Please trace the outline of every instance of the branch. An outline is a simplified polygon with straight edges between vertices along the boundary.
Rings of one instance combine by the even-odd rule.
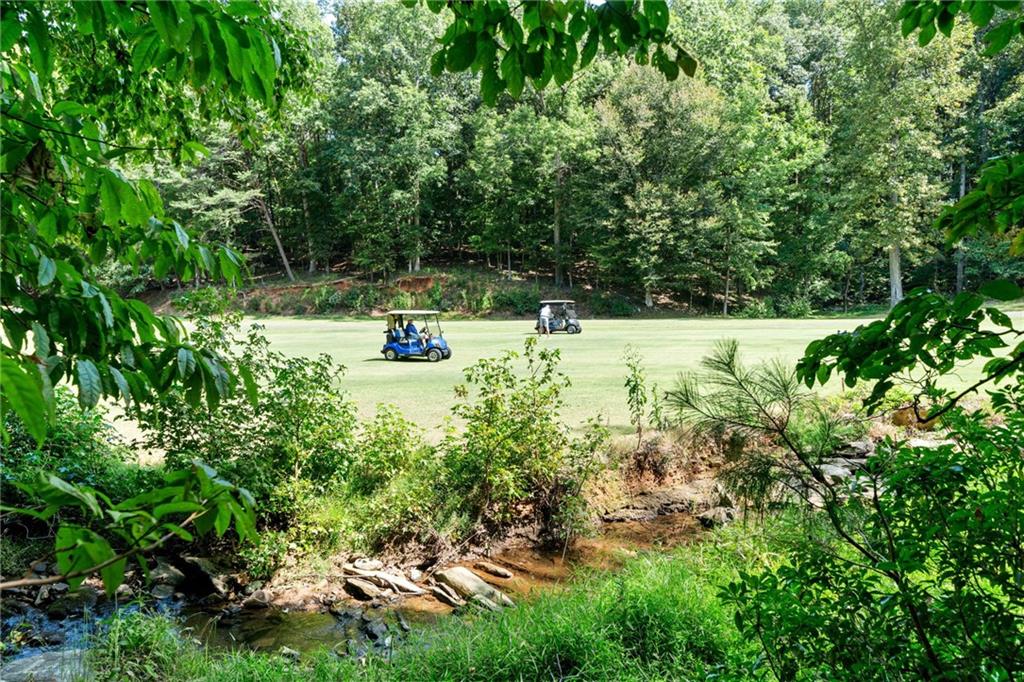
[[[149,552],[175,536],[175,532],[169,532],[152,543],[144,547],[137,546],[113,557],[101,563],[88,568],[61,575],[52,576],[44,578],[27,578],[0,583],[0,591],[18,588],[39,586],[61,582],[66,582],[72,579],[95,573],[117,562],[142,552]],[[181,526],[185,526],[207,510],[202,510],[194,512],[182,522]]]
[[[106,145],[106,146],[121,149],[139,151],[169,151],[178,149],[181,146],[163,147],[165,146],[143,147],[137,146],[116,144],[105,140],[37,124],[15,115],[8,112],[3,115],[34,128],[40,130],[62,135],[73,137]]]

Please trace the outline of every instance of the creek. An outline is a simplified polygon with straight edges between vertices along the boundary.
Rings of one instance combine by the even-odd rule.
[[[391,604],[367,607],[354,602],[324,610],[270,608],[244,609],[234,606],[205,607],[172,598],[156,601],[155,609],[180,619],[182,634],[213,650],[249,649],[271,653],[287,652],[297,656],[326,646],[340,655],[362,656],[371,651],[386,653],[412,630],[426,628],[455,611],[430,595],[400,599]],[[691,513],[667,513],[648,520],[630,520],[604,523],[597,536],[581,539],[565,551],[515,546],[487,558],[511,571],[514,577],[503,579],[480,573],[487,581],[519,602],[540,591],[559,590],[580,571],[613,571],[638,552],[667,550],[698,538],[702,527]],[[6,612],[1,616],[5,641],[13,641],[12,633],[24,632],[23,645],[11,656],[5,657],[0,676],[6,682],[25,680],[67,679],[62,670],[69,670],[103,622],[115,609],[138,610],[138,604],[119,605],[103,600],[93,607],[86,617],[49,618],[44,610],[25,605],[16,613]],[[467,560],[459,564],[472,568],[474,560]]]

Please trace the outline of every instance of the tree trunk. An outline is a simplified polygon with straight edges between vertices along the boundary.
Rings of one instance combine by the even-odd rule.
[[[724,288],[723,307],[722,312],[724,316],[728,316],[729,312],[729,302],[731,278],[731,268],[727,267],[724,284]]]
[[[956,247],[955,258],[956,273],[955,286],[955,290],[957,294],[961,293],[964,289],[965,283],[965,256],[962,242]],[[959,197],[961,200],[965,196],[966,190],[966,167],[965,160],[961,160],[960,167],[960,174]]]
[[[313,252],[313,245],[309,225],[309,216],[308,201],[304,192],[302,198],[302,202],[307,244],[309,262],[308,263],[308,273],[313,275],[316,271],[316,259]]]
[[[411,266],[410,270],[413,272],[419,272],[421,268],[420,260],[422,244],[421,243],[422,236],[421,231],[420,191],[419,182],[417,181],[414,200],[415,202],[414,223],[413,228],[415,232],[415,242],[414,253],[411,262]]]
[[[849,294],[851,286],[852,269],[848,269],[846,274],[843,291],[843,311],[844,313],[848,312],[849,304]]]
[[[563,285],[563,264],[561,250],[560,219],[561,197],[564,169],[565,169],[561,162],[561,158],[560,153],[556,153],[555,160],[556,167],[555,172],[556,185],[554,194],[553,211],[553,238],[554,260],[554,274],[555,286],[560,289]]]
[[[644,295],[644,301],[645,307],[649,308],[653,308],[653,298],[652,293],[650,288],[645,286]]]
[[[889,262],[890,294],[890,307],[894,306],[902,300],[903,296],[903,292],[901,274],[901,253],[899,244],[891,244],[888,250]]]
[[[266,226],[270,232],[275,243],[280,257],[284,266],[289,281],[296,281],[288,259],[266,202],[261,198],[256,198],[256,204],[260,211]]]
[[[731,225],[726,234],[726,266],[724,286],[723,309],[722,311],[724,316],[728,316],[728,310],[730,293],[731,275]]]

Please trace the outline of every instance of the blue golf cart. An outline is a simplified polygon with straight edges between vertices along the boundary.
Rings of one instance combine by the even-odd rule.
[[[443,336],[439,322],[439,310],[391,310],[386,313],[387,327],[385,331],[386,341],[381,351],[386,360],[396,360],[414,357],[424,357],[431,362],[437,362],[451,357],[451,350]],[[415,320],[423,320],[423,327],[415,327]],[[415,334],[406,328],[411,322],[415,328]],[[435,331],[429,326],[432,317]]]

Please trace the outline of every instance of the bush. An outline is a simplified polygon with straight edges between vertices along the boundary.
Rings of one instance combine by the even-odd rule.
[[[336,388],[343,370],[326,354],[315,359],[289,358],[273,351],[255,324],[245,340],[237,339],[239,317],[233,313],[222,316],[200,316],[194,319],[196,341],[227,355],[230,366],[249,368],[259,395],[251,395],[241,385],[212,412],[204,406],[192,407],[179,389],[171,392],[139,417],[148,446],[165,450],[167,466],[177,468],[198,457],[217,469],[221,475],[253,493],[262,525],[279,528],[300,523],[316,495],[328,494],[343,482],[353,457],[355,408]]]
[[[288,535],[284,532],[268,530],[260,533],[258,542],[244,546],[239,550],[238,555],[250,579],[255,580],[263,580],[271,578],[278,568],[282,566],[289,549]]]
[[[388,305],[389,308],[399,310],[413,308],[415,304],[413,295],[408,292],[402,291],[397,291],[390,299]]]
[[[615,293],[607,294],[602,293],[592,297],[590,303],[591,310],[594,316],[601,317],[607,316],[614,317],[627,317],[637,312],[637,307],[624,296]]]
[[[755,299],[746,304],[737,314],[737,317],[751,319],[768,319],[775,318],[777,315],[773,301],[771,297],[766,297],[762,299]]]
[[[111,426],[106,422],[102,408],[83,410],[70,390],[62,386],[55,389],[55,416],[41,448],[12,411],[5,414],[5,424],[10,441],[0,444],[0,478],[4,491],[4,503],[13,506],[24,502],[16,484],[34,478],[42,471],[51,472],[69,483],[88,486],[115,499],[127,499],[160,480],[160,471],[131,464],[131,453]]]
[[[349,485],[356,494],[365,495],[373,493],[389,483],[398,473],[408,468],[411,462],[421,460],[428,448],[419,427],[405,419],[394,405],[379,405],[374,420],[363,426],[355,449],[356,453],[349,477]]]
[[[562,391],[568,384],[567,378],[556,370],[559,350],[538,350],[536,337],[525,341],[522,357],[526,370],[523,377],[516,373],[514,365],[521,357],[516,352],[507,352],[499,358],[484,359],[465,370],[467,385],[477,387],[476,401],[469,400],[469,386],[459,386],[456,393],[463,399],[452,411],[466,423],[461,432],[449,432],[441,446],[449,489],[467,514],[478,521],[499,528],[511,523],[522,513],[534,513],[549,532],[556,532],[554,525],[559,509],[569,498],[578,496],[593,459],[596,446],[593,438],[586,439],[586,444],[574,450],[567,427],[559,418]],[[590,453],[575,458],[573,452]]]
[[[798,298],[784,299],[778,304],[778,312],[780,317],[785,318],[803,318],[811,316],[814,312],[813,307],[809,299],[804,297],[796,297]]]
[[[540,292],[534,289],[518,288],[499,289],[493,296],[493,305],[494,309],[509,311],[517,315],[535,314],[539,308]]]

